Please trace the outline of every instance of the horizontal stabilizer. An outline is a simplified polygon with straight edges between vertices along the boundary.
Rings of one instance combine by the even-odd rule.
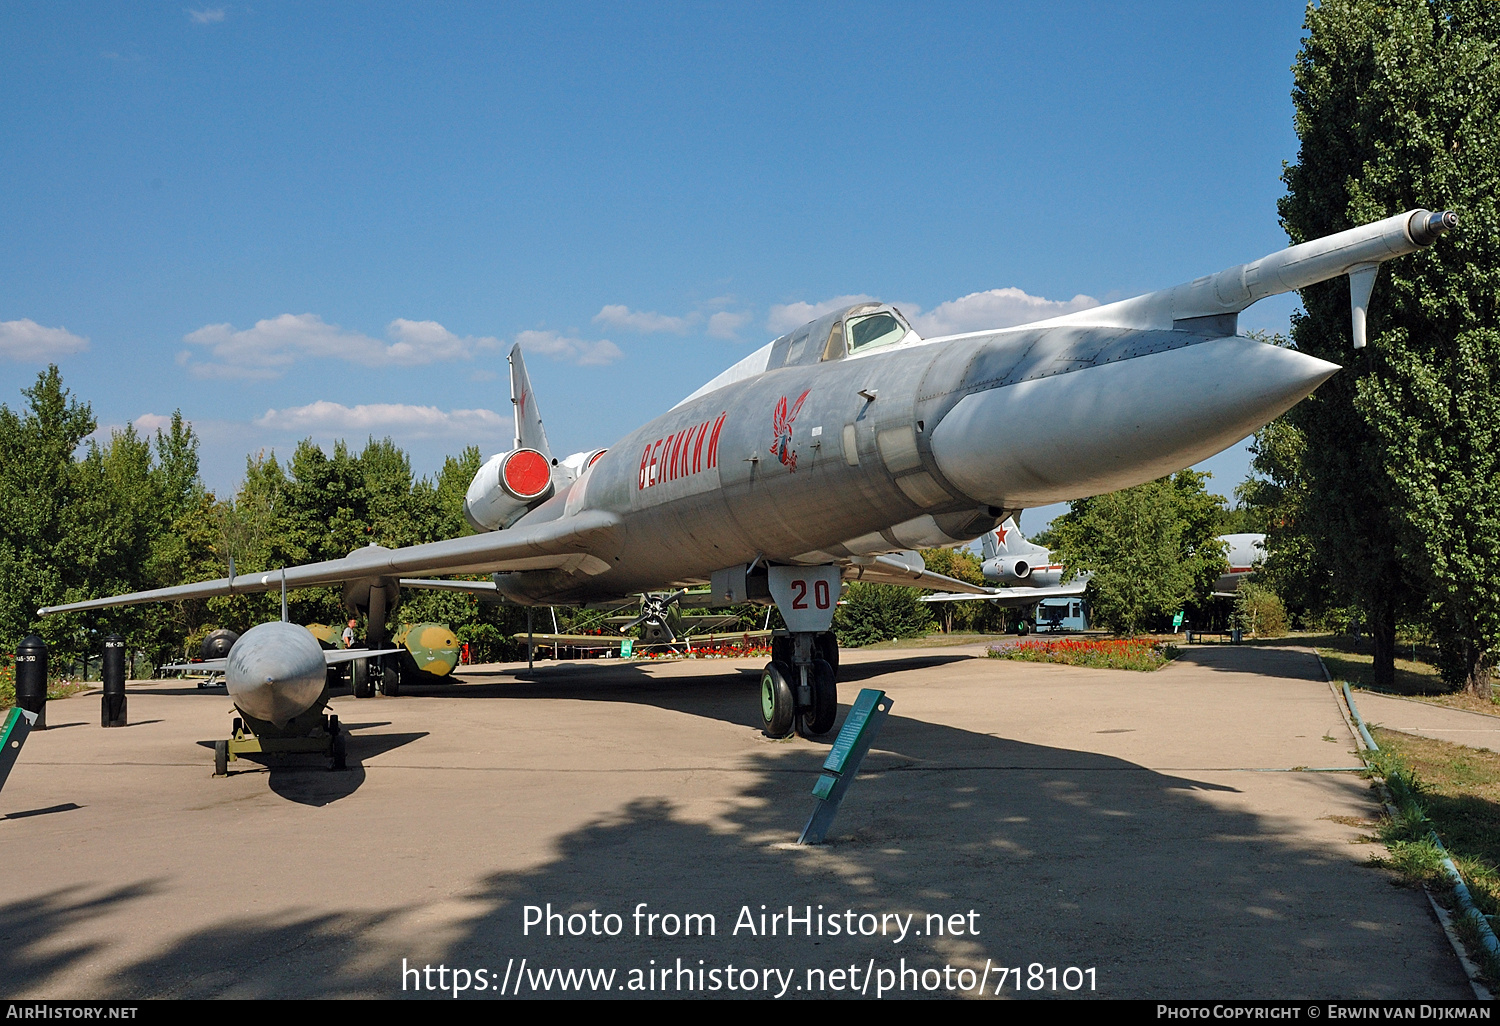
[[[1050,588],[1019,587],[986,589],[985,594],[951,594],[941,593],[924,596],[921,601],[928,602],[969,601],[988,600],[1005,607],[1018,607],[1030,605],[1044,599],[1082,597],[1086,588],[1086,582],[1078,581],[1071,584]]]

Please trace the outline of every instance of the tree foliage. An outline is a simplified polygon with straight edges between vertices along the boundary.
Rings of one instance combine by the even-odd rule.
[[[1223,545],[1216,539],[1224,508],[1222,497],[1206,492],[1207,474],[1187,470],[1152,482],[1071,503],[1069,511],[1053,520],[1049,538],[1070,577],[1085,570],[1091,574],[1086,594],[1094,621],[1117,633],[1136,634],[1185,607],[1200,607],[1208,601],[1218,576],[1227,569]]]
[[[1385,3],[1330,0],[1307,10],[1307,36],[1294,69],[1299,158],[1283,175],[1289,191],[1279,204],[1283,225],[1296,243],[1418,207],[1458,210],[1461,226],[1434,247],[1382,265],[1369,309],[1369,348],[1355,355],[1349,347],[1349,286],[1344,278],[1303,289],[1304,314],[1294,318],[1292,336],[1298,349],[1348,366],[1285,417],[1299,439],[1300,468],[1288,498],[1296,519],[1272,530],[1298,539],[1314,590],[1326,583],[1339,599],[1364,608],[1375,644],[1376,680],[1392,680],[1397,620],[1431,613],[1453,679],[1486,694],[1500,627],[1495,611],[1500,597],[1500,474],[1494,431],[1497,308],[1500,304],[1500,135],[1500,5],[1479,0],[1391,0]]]
[[[833,628],[841,645],[856,647],[894,639],[923,636],[933,628],[933,622],[930,605],[920,601],[921,591],[911,588],[865,582],[853,582],[848,587],[835,613]]]

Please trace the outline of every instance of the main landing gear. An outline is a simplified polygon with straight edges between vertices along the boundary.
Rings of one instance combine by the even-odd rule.
[[[400,653],[368,659],[354,660],[350,665],[353,696],[357,698],[373,697],[378,687],[380,694],[386,697],[394,697],[400,694],[400,674],[401,670]]]
[[[772,637],[772,659],[763,670],[761,678],[761,713],[765,735],[775,738],[788,737],[793,731],[805,738],[819,737],[831,730],[837,717],[838,706],[836,685],[838,658],[837,640],[831,631],[804,632],[778,633]]]

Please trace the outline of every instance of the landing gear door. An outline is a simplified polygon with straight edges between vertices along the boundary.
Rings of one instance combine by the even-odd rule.
[[[788,630],[792,632],[823,632],[830,629],[842,582],[841,568],[834,566],[795,567],[790,566],[770,566],[768,570],[768,582],[770,590]]]

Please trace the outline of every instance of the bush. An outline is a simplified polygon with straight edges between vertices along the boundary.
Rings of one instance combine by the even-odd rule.
[[[855,581],[849,585],[843,601],[836,609],[833,627],[841,646],[857,647],[900,638],[924,636],[934,628],[930,605],[919,601],[921,593],[917,589]]]
[[[1231,629],[1238,628],[1244,633],[1262,637],[1281,637],[1286,635],[1288,628],[1286,610],[1279,597],[1269,589],[1249,581],[1243,581],[1239,588],[1230,622]]]

